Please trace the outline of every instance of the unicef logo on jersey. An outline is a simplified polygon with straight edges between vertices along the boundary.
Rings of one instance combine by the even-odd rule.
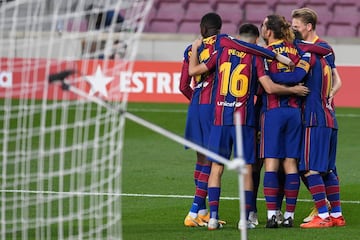
[[[222,101],[218,101],[217,104],[217,106],[229,107],[233,107],[234,109],[234,107],[238,108],[242,106],[244,104],[241,102],[235,102],[237,101],[232,102]]]

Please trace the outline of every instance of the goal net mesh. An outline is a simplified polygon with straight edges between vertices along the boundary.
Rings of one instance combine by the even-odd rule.
[[[1,141],[0,180],[0,239],[122,239],[121,216],[121,186],[123,131],[125,118],[117,111],[113,111],[91,102],[86,97],[97,98],[117,108],[126,109],[127,92],[119,92],[119,74],[131,71],[136,54],[137,46],[152,0],[15,0],[0,2],[0,134]],[[67,90],[68,83],[84,94],[77,94]],[[51,78],[61,79],[60,83],[54,84],[48,83]]]

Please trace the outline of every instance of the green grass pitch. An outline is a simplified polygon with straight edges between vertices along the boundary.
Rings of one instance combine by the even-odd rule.
[[[225,170],[222,181],[222,199],[220,203],[220,217],[228,222],[220,231],[209,231],[205,228],[187,228],[183,226],[183,221],[191,205],[194,192],[193,172],[195,160],[195,152],[191,150],[185,150],[183,146],[127,119],[125,129],[122,177],[122,231],[124,240],[187,240],[240,239],[240,232],[236,229],[239,218],[238,183],[236,172]],[[265,229],[265,204],[262,191],[262,183],[260,187],[258,203],[260,225],[255,229],[248,231],[248,239],[275,240],[301,240],[305,239],[320,240],[359,239],[360,213],[360,179],[358,175],[360,164],[358,160],[360,155],[360,129],[359,125],[360,115],[360,108],[338,108],[337,113],[339,125],[339,132],[337,162],[341,186],[341,193],[343,212],[347,222],[347,226],[341,228],[319,229],[311,229],[305,230],[299,228],[301,221],[309,212],[313,204],[310,200],[310,195],[302,184],[295,216],[295,227],[290,229],[281,228],[277,229]],[[128,111],[162,127],[182,137],[184,131],[187,108],[187,104],[163,104],[129,103]],[[55,225],[51,230],[56,237],[58,229]],[[61,114],[57,114],[56,125],[61,117]],[[38,113],[34,118],[38,119],[42,113]],[[28,239],[35,239],[34,236],[28,236]],[[9,169],[9,174],[13,175]]]
[[[209,231],[204,228],[187,228],[183,226],[183,221],[192,203],[192,196],[194,192],[193,171],[195,160],[195,153],[191,150],[185,150],[182,145],[174,142],[131,121],[127,121],[126,126],[123,165],[123,193],[128,195],[123,196],[122,200],[123,218],[123,236],[124,240],[147,239],[169,239],[180,240],[205,239],[209,240],[216,239],[240,239],[240,233],[237,229],[237,222],[239,218],[239,208],[237,176],[235,172],[229,171],[224,172],[222,184],[222,197],[228,197],[220,201],[220,217],[228,222],[220,231]],[[266,215],[265,205],[261,184],[258,198],[259,216],[260,225],[256,228],[248,231],[248,239],[280,240],[325,239],[329,240],[348,239],[358,239],[360,222],[360,180],[358,176],[360,149],[360,130],[359,126],[360,114],[360,109],[352,108],[337,108],[337,117],[339,124],[339,131],[337,163],[340,178],[343,213],[347,221],[347,226],[327,229],[300,229],[299,226],[303,218],[307,216],[313,204],[310,195],[302,183],[295,215],[295,227],[290,229],[281,228],[277,229],[268,229],[264,227]],[[128,106],[129,111],[172,132],[182,136],[185,124],[187,106],[183,104],[149,104],[133,103]]]

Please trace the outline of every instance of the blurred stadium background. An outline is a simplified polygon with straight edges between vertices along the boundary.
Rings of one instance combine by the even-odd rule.
[[[360,51],[360,1],[356,0],[154,0],[153,6],[149,14],[136,58],[137,60],[154,61],[181,61],[184,48],[199,34],[199,22],[202,15],[210,11],[214,11],[220,14],[223,19],[223,32],[231,34],[236,33],[238,26],[245,22],[249,22],[259,25],[267,15],[274,13],[281,14],[291,21],[291,10],[296,8],[305,7],[309,7],[316,10],[319,18],[317,28],[317,33],[328,41],[333,47],[337,57],[336,61],[338,65],[360,65],[360,60],[355,53]],[[73,57],[81,57],[81,41],[68,42],[72,50],[67,53]],[[87,31],[87,24],[86,19],[77,20],[81,27],[76,29],[76,31]],[[72,25],[75,23],[70,21],[62,25],[63,30],[69,32],[73,31]],[[67,0],[63,2],[64,8],[70,5],[76,6],[77,0]],[[88,5],[92,4],[101,6],[101,1],[88,0]],[[55,0],[47,0],[49,10],[54,4]],[[24,11],[28,8],[23,5]],[[4,0],[0,2],[7,2],[10,0]]]

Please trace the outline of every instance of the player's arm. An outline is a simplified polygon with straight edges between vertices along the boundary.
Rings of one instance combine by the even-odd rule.
[[[180,92],[188,99],[191,100],[193,94],[193,90],[191,87],[192,76],[190,76],[188,72],[189,66],[189,56],[191,53],[191,46],[192,45],[188,46],[184,52],[184,56],[183,61],[181,73],[179,87]]]
[[[205,64],[204,62],[200,63],[199,62],[197,54],[196,54],[202,42],[202,40],[200,39],[196,39],[198,40],[195,40],[192,46],[192,53],[189,58],[189,68],[188,72],[190,76],[194,76],[202,74],[209,71],[209,69],[212,69],[216,64],[216,55],[214,54],[216,51],[213,53],[212,54]]]
[[[294,95],[305,96],[309,93],[309,89],[303,85],[287,86],[275,83],[274,83],[266,73],[263,61],[258,57],[256,60],[256,71],[258,78],[259,81],[263,88],[268,94],[287,95]]]
[[[342,85],[341,77],[340,76],[336,68],[334,68],[332,69],[333,75],[333,85],[329,95],[330,98],[333,98],[340,89]]]
[[[303,85],[287,86],[275,83],[271,80],[269,76],[265,75],[261,76],[263,77],[259,77],[259,81],[263,87],[265,91],[269,94],[286,95],[292,95],[305,96],[309,93],[309,89],[305,86]]]
[[[333,97],[334,97],[339,90],[341,88],[342,84],[341,78],[336,68],[335,61],[335,54],[333,53],[328,55],[324,57],[332,69],[333,79],[333,83],[332,88],[329,95],[329,102],[331,102]]]
[[[296,46],[302,50],[304,52],[308,52],[313,53],[319,56],[325,56],[333,53],[333,50],[331,46],[324,42],[320,42],[316,44],[304,41],[295,41]]]
[[[315,58],[309,53],[304,53],[301,58],[297,65],[295,67],[294,71],[290,72],[273,73],[269,73],[270,78],[276,83],[285,84],[290,85],[297,84],[303,81],[304,78],[310,70],[312,62],[313,64],[315,60]]]
[[[272,51],[263,47],[237,39],[236,39],[229,36],[227,37],[222,37],[220,40],[220,47],[225,47],[235,49],[235,50],[244,52],[259,56],[270,59],[275,59],[282,63],[291,67],[295,65],[294,64],[291,59],[287,57],[280,54],[275,53]]]
[[[181,72],[179,87],[180,92],[189,100],[191,100],[193,94],[193,90],[190,85],[191,85],[192,76],[189,75],[189,63],[184,59]]]

